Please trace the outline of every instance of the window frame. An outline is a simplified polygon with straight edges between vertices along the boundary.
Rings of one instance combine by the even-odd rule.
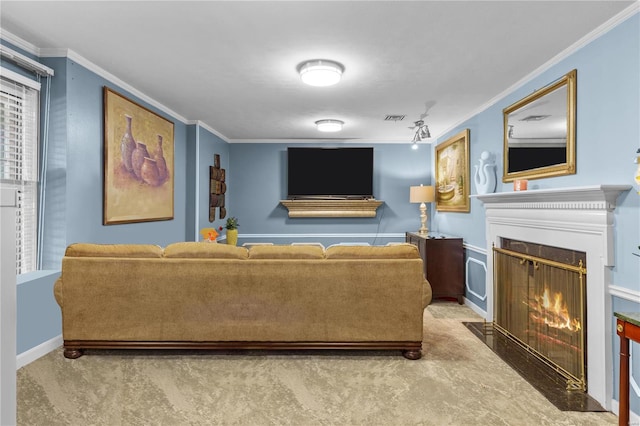
[[[20,127],[25,140],[10,144],[14,146],[18,144],[24,151],[20,156],[21,163],[25,157],[31,156],[31,171],[27,165],[27,172],[30,176],[22,176],[21,171],[15,172],[15,176],[21,175],[19,179],[12,179],[9,171],[5,177],[4,170],[0,175],[0,183],[3,187],[14,188],[18,190],[18,205],[16,221],[16,274],[20,275],[38,270],[38,207],[38,193],[40,181],[40,102],[41,86],[40,82],[21,75],[4,67],[0,67],[1,74],[0,79],[3,92],[12,86],[24,89],[26,95],[21,98],[23,102],[27,101],[34,104],[25,106],[26,114],[22,114]],[[0,147],[9,146],[3,134]],[[0,126],[4,126],[1,122]]]

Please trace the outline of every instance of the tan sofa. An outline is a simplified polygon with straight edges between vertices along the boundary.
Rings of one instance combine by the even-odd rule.
[[[379,247],[336,246],[325,249],[315,246],[254,246],[249,249],[213,243],[185,242],[167,246],[74,244],[69,246],[62,261],[62,272],[54,287],[55,298],[61,307],[65,358],[77,358],[87,349],[99,348],[212,349],[365,349],[401,350],[409,360],[421,357],[423,309],[431,301],[431,288],[423,275],[422,261],[415,246],[407,244]]]

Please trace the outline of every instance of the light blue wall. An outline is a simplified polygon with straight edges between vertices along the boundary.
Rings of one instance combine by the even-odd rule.
[[[177,241],[184,241],[186,224],[186,138],[187,132],[186,125],[71,60],[67,60],[67,204],[65,223],[67,231],[67,244],[78,242],[107,243],[144,243],[164,245]],[[174,220],[103,226],[102,222],[103,218],[103,86],[107,86],[174,123]]]
[[[464,128],[470,128],[470,157],[473,169],[482,151],[489,151],[496,155],[498,174],[502,172],[502,110],[525,96],[557,79],[573,69],[577,69],[577,127],[576,131],[577,171],[575,175],[529,181],[529,189],[542,189],[604,184],[632,184],[636,166],[633,162],[636,150],[640,147],[640,14],[635,14],[624,22],[536,77],[488,108],[439,138],[440,143]],[[615,266],[612,270],[612,284],[640,293],[640,259],[632,254],[640,243],[640,198],[635,189],[619,196],[615,216]],[[442,231],[463,237],[466,243],[486,248],[484,208],[478,200],[472,199],[470,214],[438,212],[434,218],[435,226]],[[640,311],[639,302],[613,298],[613,309]],[[612,350],[615,367],[614,398],[618,397],[618,362],[617,342]],[[637,380],[640,382],[640,348],[636,348],[633,358]],[[496,192],[512,192],[512,183],[501,183],[500,178]],[[636,413],[640,412],[640,398],[632,391],[632,406]],[[467,294],[469,299],[486,310],[486,304],[477,303],[477,299]],[[484,293],[487,283],[483,287],[473,291]],[[477,193],[474,186],[471,193]],[[611,318],[611,328],[615,321]]]
[[[61,258],[67,245],[77,242],[112,243],[145,243],[165,245],[171,242],[184,240],[186,217],[186,125],[71,60],[63,58],[46,58],[41,61],[56,71],[52,86],[48,155],[47,192],[45,216],[45,267],[59,270]],[[166,118],[174,123],[174,220],[103,226],[103,89],[105,85]]]
[[[232,204],[228,214],[240,218],[239,241],[269,241],[280,244],[298,241],[317,241],[326,245],[343,241],[362,241],[374,244],[384,244],[389,241],[402,241],[406,231],[417,230],[420,226],[418,205],[409,203],[409,186],[431,183],[430,162],[430,151],[425,144],[418,150],[412,150],[409,144],[354,144],[322,145],[329,147],[352,147],[374,146],[374,180],[373,187],[375,199],[384,201],[384,205],[378,208],[376,218],[289,218],[287,209],[280,204],[280,200],[286,199],[287,146],[311,146],[307,144],[293,144],[230,144],[230,185],[228,191]]]
[[[61,275],[58,271],[38,271],[38,272],[19,277],[17,289],[17,354],[25,352],[60,335],[61,331],[61,311],[54,298],[52,290],[54,281]]]
[[[220,208],[215,208],[215,220],[209,223],[209,167],[214,165],[214,154],[220,154],[220,167],[225,170],[225,181],[227,185],[227,192],[225,195],[225,205],[228,213],[226,217],[231,217],[229,213],[233,211],[233,181],[229,175],[230,159],[229,148],[229,144],[205,128],[198,126],[198,144],[199,148],[197,177],[199,188],[198,213],[198,223],[196,227],[197,232],[203,228],[211,227],[216,229],[220,226],[224,226],[226,219],[220,219]],[[197,233],[196,240],[202,240],[201,236]],[[220,235],[218,239],[224,238],[224,230]]]
[[[196,198],[196,194],[198,190],[198,185],[189,185],[185,188],[186,196],[186,203],[185,210],[186,214],[185,229],[185,241],[194,241],[196,237],[193,230],[197,227]],[[195,165],[198,160],[198,144],[197,140],[198,125],[194,124],[189,124],[186,130],[187,135],[186,150],[186,164]],[[187,182],[196,182],[197,167],[186,167],[186,176]]]
[[[193,198],[187,202],[187,188],[196,187],[193,180],[187,184],[187,125],[172,117],[71,60],[64,58],[44,58],[39,61],[55,70],[51,86],[49,130],[49,142],[47,152],[47,172],[42,182],[46,184],[43,251],[43,268],[54,272],[26,274],[19,277],[18,300],[18,353],[24,352],[61,334],[60,312],[53,297],[53,286],[66,246],[74,242],[115,243],[146,243],[164,245],[186,239],[187,208],[193,205]],[[105,85],[174,122],[174,220],[105,226],[102,223],[103,193],[103,89]]]
[[[636,166],[632,161],[640,142],[640,127],[638,123],[640,112],[640,74],[639,17],[637,13],[625,22],[543,73],[490,107],[439,138],[439,143],[462,129],[470,128],[470,157],[472,165],[476,164],[481,152],[487,150],[496,155],[498,174],[502,172],[502,110],[523,97],[555,80],[573,69],[577,69],[577,174],[568,176],[534,180],[529,182],[530,189],[540,189],[603,184],[632,184]],[[640,240],[640,198],[632,192],[621,195],[616,213],[616,267],[613,272],[615,284],[631,288],[637,288],[633,278],[637,277],[639,269],[637,260],[630,255]],[[438,212],[434,217],[435,225],[443,231],[464,236],[465,242],[481,247],[485,247],[484,208],[478,200],[472,199],[470,214]],[[499,180],[496,192],[512,191],[512,183],[503,183]],[[477,193],[473,185],[471,193]]]

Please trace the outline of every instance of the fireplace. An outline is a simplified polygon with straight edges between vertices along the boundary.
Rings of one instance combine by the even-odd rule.
[[[566,379],[567,390],[586,390],[585,354],[586,324],[586,253],[502,238],[500,247],[493,247],[495,294],[495,307],[494,328],[514,341],[533,354],[551,369]]]
[[[584,280],[584,296],[585,315],[581,323],[584,333],[585,384],[587,393],[607,410],[612,409],[613,383],[613,372],[612,347],[614,326],[610,288],[611,284],[611,270],[614,266],[614,212],[618,196],[632,187],[628,185],[598,185],[585,187],[509,192],[471,196],[482,201],[485,209],[487,256],[487,306],[486,321],[495,322],[499,293],[492,283],[497,272],[492,247],[503,249],[503,238],[570,250],[583,252],[585,260],[583,267],[588,266],[588,279]],[[564,300],[574,296],[563,295]]]

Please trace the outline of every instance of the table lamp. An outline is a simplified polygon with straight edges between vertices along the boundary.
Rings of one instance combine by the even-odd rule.
[[[435,190],[434,186],[423,186],[422,184],[419,186],[410,186],[410,203],[420,203],[420,214],[421,226],[418,232],[420,234],[427,234],[428,232],[426,225],[427,218],[426,205],[425,203],[429,202],[433,202],[435,199]]]

